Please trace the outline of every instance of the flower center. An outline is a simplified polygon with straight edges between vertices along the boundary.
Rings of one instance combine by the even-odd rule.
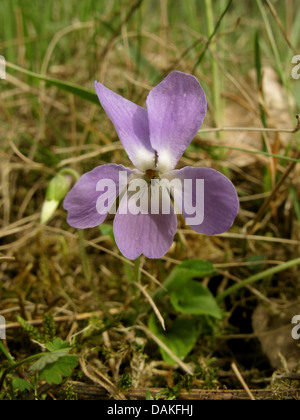
[[[152,169],[148,169],[147,171],[146,169],[146,175],[149,180],[153,179],[155,176],[157,172],[158,171],[156,171]]]

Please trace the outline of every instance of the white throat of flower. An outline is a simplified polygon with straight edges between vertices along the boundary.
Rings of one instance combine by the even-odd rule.
[[[172,155],[166,150],[160,151],[159,154],[155,151],[154,153],[144,148],[137,151],[137,155],[136,162],[137,162],[136,167],[138,170],[145,173],[148,170],[152,170],[156,171],[161,174],[166,173],[174,169],[174,163],[172,159]]]

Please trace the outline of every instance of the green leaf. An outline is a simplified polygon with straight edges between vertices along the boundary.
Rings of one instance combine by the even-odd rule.
[[[128,391],[130,388],[132,384],[132,380],[129,374],[125,373],[124,373],[118,383],[118,387],[122,390],[124,391]]]
[[[69,353],[69,349],[64,349],[53,352],[48,352],[46,353],[29,368],[29,371],[40,371],[44,369],[47,364],[52,364]]]
[[[68,343],[63,341],[59,338],[57,338],[52,342],[46,343],[47,352],[29,368],[29,371],[38,371],[40,379],[45,379],[49,383],[54,383],[56,384],[61,383],[62,376],[69,376],[72,372],[72,368],[76,366],[78,362],[77,356],[68,354],[71,349],[68,345]]]
[[[87,89],[81,87],[72,83],[49,77],[40,75],[40,74],[27,70],[12,63],[7,63],[7,68],[11,68],[36,79],[57,87],[60,89],[79,97],[85,100],[93,103],[99,105],[99,101],[96,93]]]
[[[77,356],[73,355],[68,355],[58,359],[55,363],[48,364],[40,371],[39,376],[41,380],[45,379],[48,384],[54,383],[55,384],[60,384],[63,376],[70,376],[72,373],[72,369],[77,366],[78,362]]]
[[[247,262],[252,262],[254,263],[253,265],[249,265],[248,268],[251,271],[255,271],[253,272],[259,271],[263,269],[264,264],[258,264],[259,261],[260,262],[261,262],[265,260],[265,257],[262,255],[254,255],[247,258]]]
[[[170,296],[171,302],[175,310],[184,314],[191,315],[208,315],[218,319],[222,319],[222,312],[215,299],[209,290],[202,284],[193,280],[189,280],[185,282],[184,287],[183,287],[174,291]]]
[[[156,323],[154,313],[149,317],[148,326],[149,328],[155,336],[156,336],[177,356],[181,359],[184,359],[190,352],[193,348],[196,343],[200,333],[196,320],[184,317],[179,317],[174,320],[170,325],[167,331],[163,331]],[[171,356],[164,350],[160,347],[160,351],[164,361],[172,366],[175,362]]]
[[[60,338],[56,338],[51,342],[46,343],[46,347],[50,352],[54,352],[62,349],[66,350],[64,349],[70,350],[69,346],[67,342],[60,339]]]
[[[24,379],[16,377],[13,377],[12,381],[12,385],[14,390],[18,390],[22,392],[26,390],[30,390],[32,387],[31,383]]]
[[[149,390],[147,390],[146,393],[145,399],[148,400],[154,400],[154,399],[151,394]]]
[[[114,236],[113,230],[113,226],[109,224],[104,223],[98,226],[98,227],[101,233],[101,235],[106,236],[110,236],[110,238],[114,241],[115,241]]]
[[[182,287],[184,287],[184,284],[189,280],[195,277],[195,275],[194,271],[189,269],[183,268],[175,268],[170,274],[163,284],[163,286],[169,291],[167,292],[171,292]]]
[[[196,277],[201,277],[209,276],[213,274],[215,270],[214,266],[209,262],[204,260],[198,259],[191,259],[185,261],[177,266],[170,274],[164,282],[163,284],[163,288],[159,289],[154,293],[152,297],[157,299],[165,295],[165,288],[169,293],[175,290],[183,287],[187,281]]]
[[[187,260],[186,260],[180,264],[179,264],[175,270],[184,268],[189,270],[194,271],[194,276],[197,277],[202,277],[210,275],[214,273],[215,271],[213,264],[208,261],[199,259],[189,259]]]

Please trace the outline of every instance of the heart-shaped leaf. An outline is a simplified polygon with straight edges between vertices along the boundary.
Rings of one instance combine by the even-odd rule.
[[[171,302],[175,310],[184,314],[193,315],[208,315],[218,319],[222,319],[222,312],[216,301],[214,297],[208,289],[202,283],[192,280],[187,280],[182,288],[176,290],[170,295]]]
[[[153,334],[159,338],[177,357],[183,360],[190,352],[192,350],[196,343],[200,333],[197,323],[197,321],[189,318],[183,317],[182,316],[177,318],[171,323],[167,329],[167,331],[163,331],[160,326],[157,325],[154,314],[149,317],[148,325]],[[160,348],[160,351],[164,361],[169,364],[172,365],[176,363],[174,360],[164,349]]]

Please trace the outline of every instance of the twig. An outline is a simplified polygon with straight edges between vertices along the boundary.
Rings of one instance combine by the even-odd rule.
[[[248,398],[248,395],[244,389],[218,389],[214,390],[192,389],[189,392],[185,391],[180,392],[178,399],[181,400],[244,400]],[[78,398],[89,399],[107,400],[108,394],[102,387],[75,381],[67,381],[65,387],[71,386],[72,391],[80,397]],[[146,391],[149,391],[153,397],[160,394],[163,389],[161,388],[136,388],[124,392],[124,394],[128,400],[134,399],[141,400],[145,400],[146,396]],[[254,389],[256,390],[251,390],[256,400],[269,400],[274,399],[274,391],[271,389]],[[289,394],[282,399],[298,399],[300,394],[299,389],[289,389]]]
[[[55,323],[64,322],[71,322],[83,320],[91,318],[92,316],[104,314],[103,313],[102,311],[97,311],[95,312],[83,313],[70,315],[58,316],[53,318]],[[19,328],[21,327],[20,323],[16,322],[12,323],[10,323],[6,324],[6,330],[11,329]],[[26,321],[28,324],[33,325],[40,325],[43,323],[43,319],[38,319],[34,320],[30,320]]]
[[[180,367],[188,374],[192,376],[193,372],[188,365],[187,365],[178,358],[161,340],[155,335],[144,325],[140,322],[138,323],[140,324],[135,327],[140,329],[145,332],[144,333],[156,342],[168,355],[175,360]]]
[[[104,58],[110,49],[112,45],[114,40],[121,31],[123,26],[124,25],[129,21],[134,13],[140,6],[143,0],[136,0],[138,1],[134,2],[130,9],[128,13],[123,19],[119,25],[115,30],[111,36],[111,38],[106,42],[105,46],[101,52],[101,58],[103,62]]]
[[[3,256],[4,257],[0,257],[0,262],[10,262],[15,261],[15,257]]]
[[[287,133],[294,133],[298,131],[299,129],[299,123],[296,128],[278,128],[258,127],[221,127],[202,129],[198,131],[199,135],[203,133],[210,132],[231,131],[238,131],[259,132],[274,132],[278,133],[282,132]]]
[[[255,399],[248,386],[244,380],[241,374],[238,369],[238,368],[234,362],[232,362],[231,365],[231,367],[238,379],[241,384],[245,390],[247,394],[251,400],[255,400]]]
[[[272,201],[282,185],[288,177],[295,167],[297,162],[293,160],[288,166],[285,171],[281,176],[277,183],[273,189],[269,197],[268,197],[260,208],[256,215],[255,219],[254,219],[252,224],[250,227],[249,232],[250,234],[254,232],[254,229],[256,225],[261,219]],[[296,116],[297,120],[297,128],[299,131],[300,125],[300,119],[299,115]],[[295,158],[298,160],[300,157],[300,151],[298,151]]]
[[[276,22],[279,27],[282,34],[286,42],[291,50],[295,55],[297,54],[296,50],[291,43],[286,33],[275,9],[270,1],[271,0],[266,0],[266,2]]]
[[[129,284],[132,284],[136,286],[144,295],[149,302],[153,309],[158,319],[161,324],[163,329],[166,330],[164,320],[158,309],[156,305],[151,297],[145,289],[145,286],[143,286],[136,282],[132,282]]]
[[[269,242],[280,243],[288,245],[299,245],[300,241],[298,240],[289,239],[276,237],[269,237],[261,235],[253,235],[237,233],[225,232],[225,233],[213,235],[216,237],[220,237],[232,239],[250,240],[259,241],[264,241]],[[178,231],[179,231],[186,234],[199,234],[191,229],[178,229]]]
[[[123,393],[119,391],[117,387],[105,376],[100,372],[97,370],[90,364],[87,365],[85,360],[84,355],[80,355],[79,358],[80,365],[83,372],[88,378],[102,387],[115,399],[118,400],[126,400],[126,398]]]
[[[97,148],[97,150],[78,156],[69,158],[62,160],[57,164],[57,168],[63,167],[72,163],[77,163],[87,159],[87,160],[102,155],[103,153],[107,153],[111,151],[119,150],[123,150],[123,146],[119,143],[116,142],[112,144],[104,146],[100,148]]]
[[[194,74],[198,66],[201,62],[212,41],[215,36],[220,25],[223,19],[227,12],[230,7],[233,0],[229,0],[224,10],[220,16],[215,26],[213,31],[210,35],[206,43],[202,52],[194,66],[193,71],[192,69],[192,74]]]

